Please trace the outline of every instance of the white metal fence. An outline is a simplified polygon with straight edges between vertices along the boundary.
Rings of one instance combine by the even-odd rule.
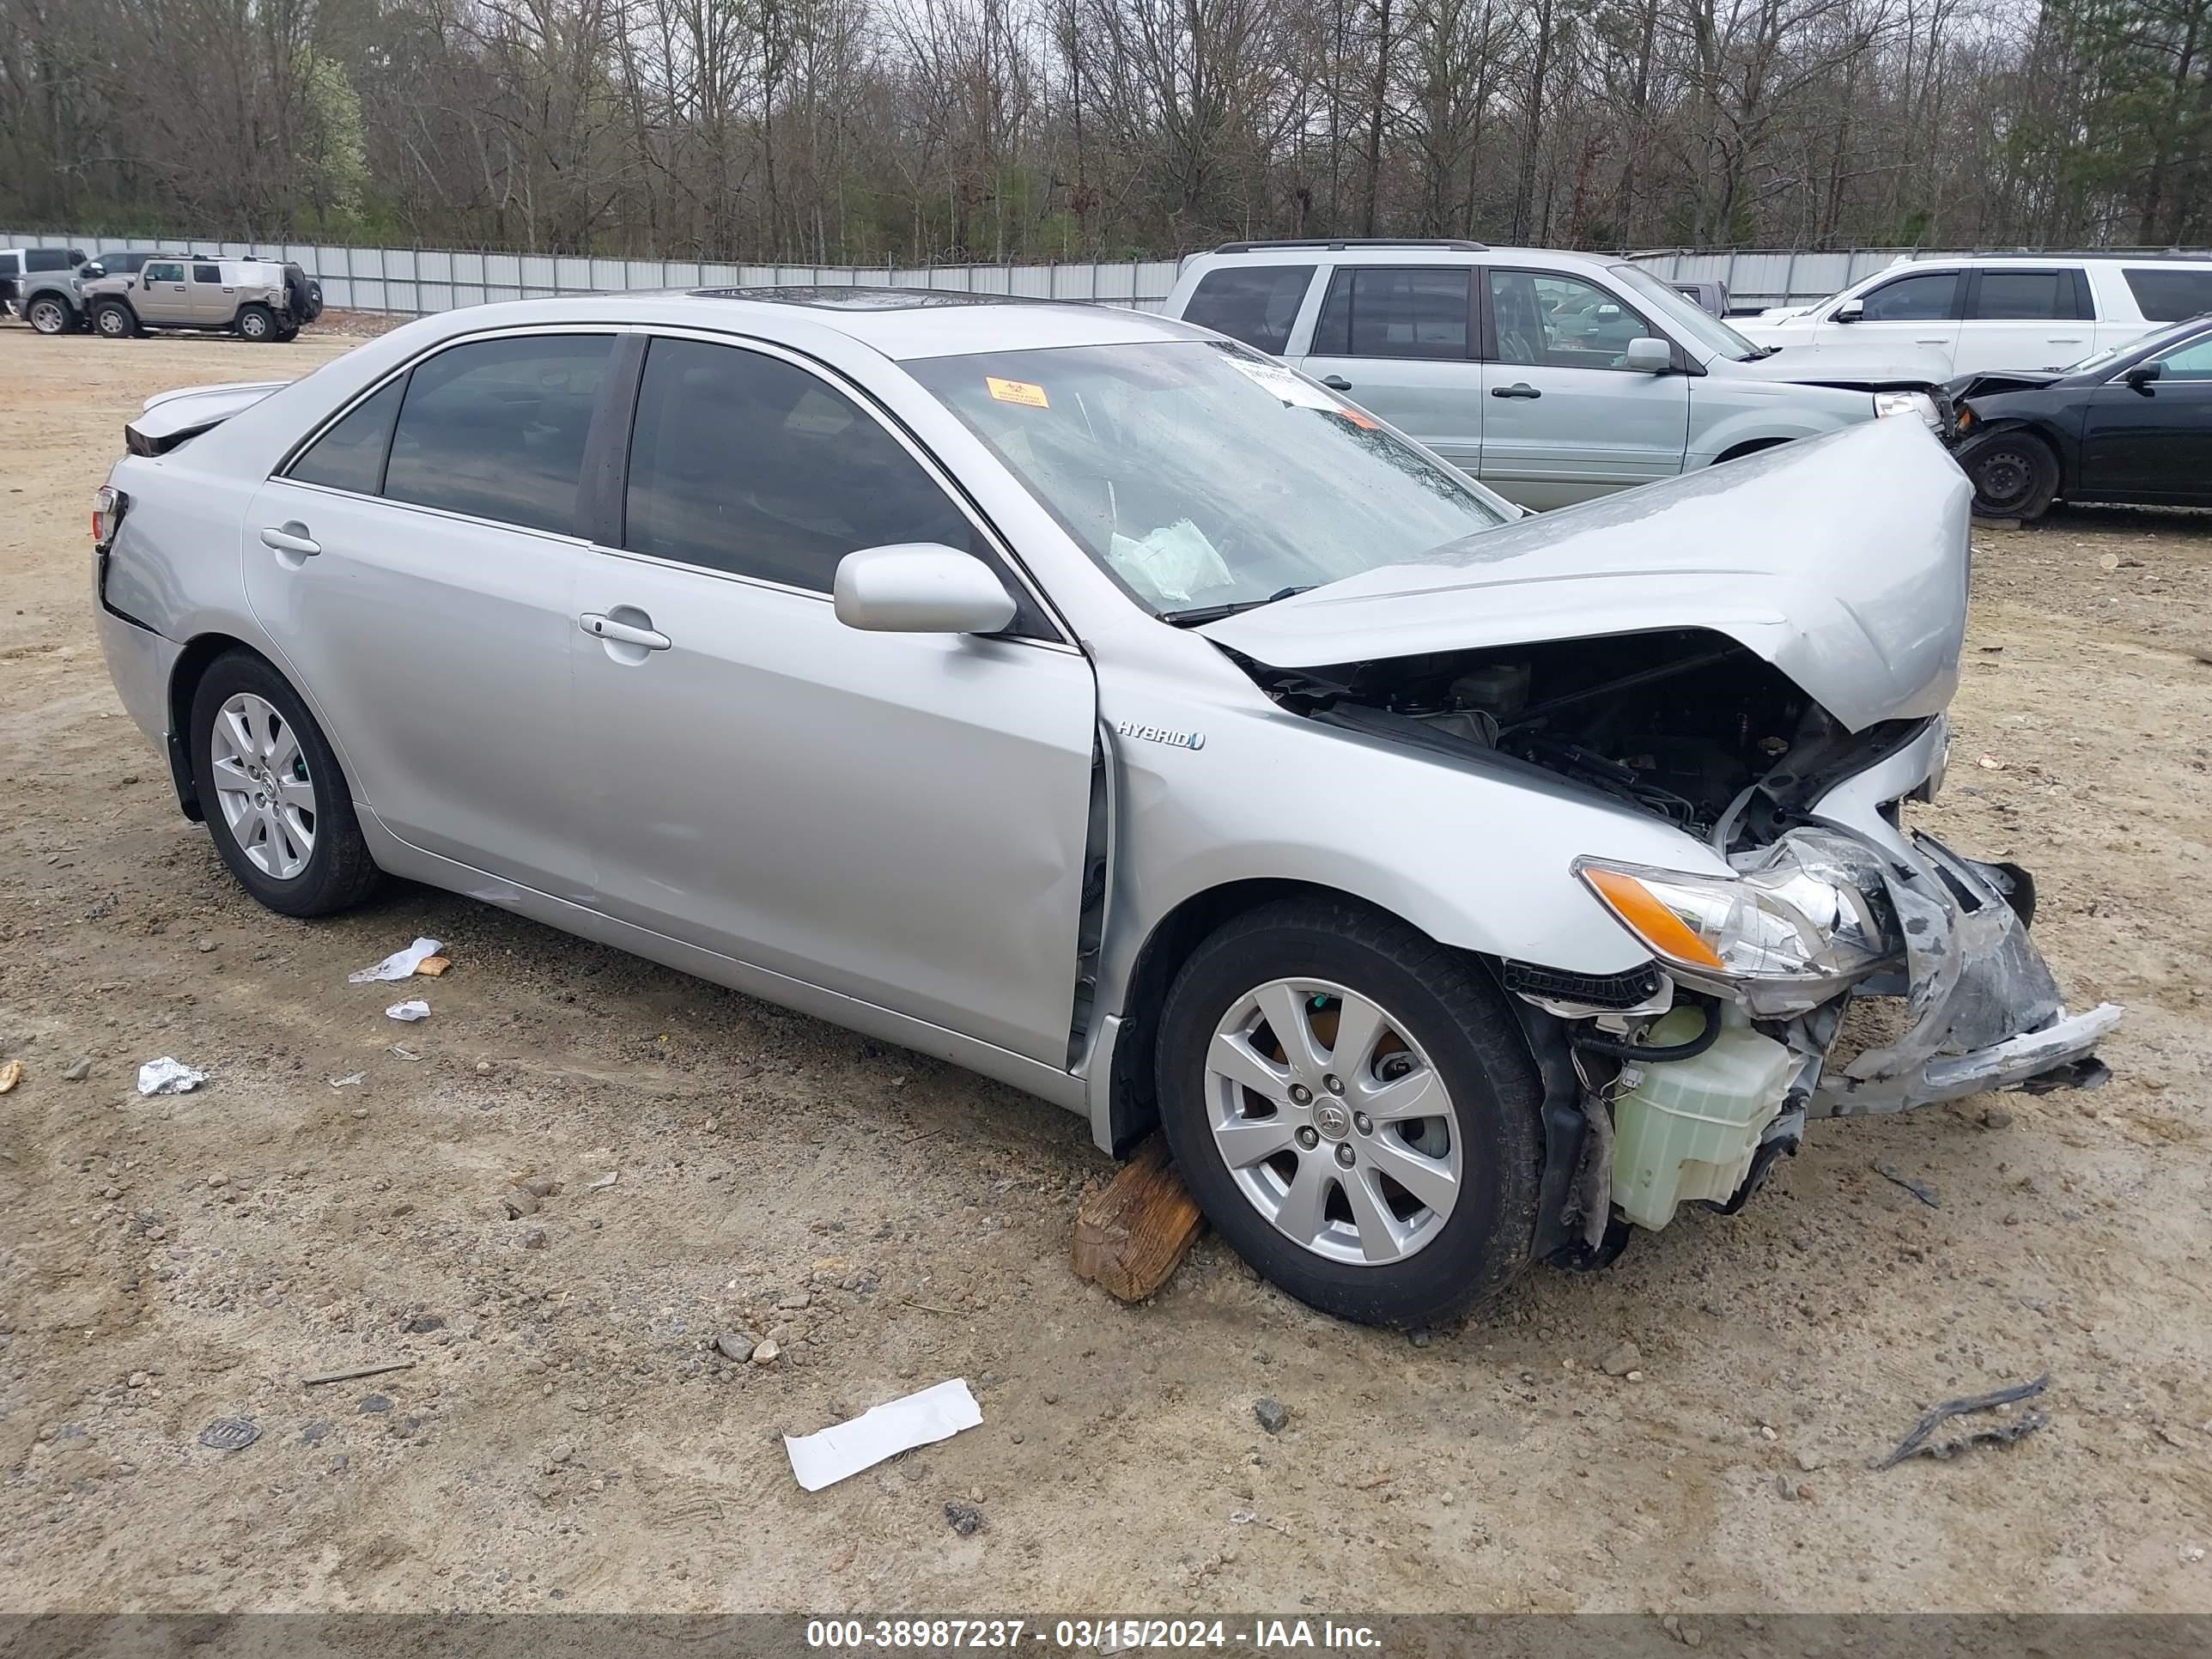
[[[154,251],[230,258],[267,258],[296,263],[320,282],[327,306],[346,309],[418,316],[491,301],[627,290],[758,286],[896,286],[1091,301],[1157,311],[1168,295],[1177,269],[1176,261],[915,267],[738,264],[296,244],[263,244],[176,238],[114,238],[56,232],[0,232],[0,246],[71,246],[92,254],[128,251]]]
[[[1158,311],[1173,286],[1177,260],[913,267],[738,264],[313,245],[258,244],[190,239],[123,239],[54,232],[0,232],[0,246],[64,245],[97,252],[146,250],[238,258],[263,258],[295,262],[321,282],[327,304],[342,308],[416,316],[495,301],[615,291],[708,287],[884,285],[1085,301]],[[1740,312],[1821,299],[1902,258],[1926,258],[1966,250],[1863,248],[1841,251],[1674,249],[1632,254],[1667,281],[1722,281],[1729,289],[1732,310]]]

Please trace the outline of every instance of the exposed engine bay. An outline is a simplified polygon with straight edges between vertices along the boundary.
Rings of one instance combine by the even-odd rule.
[[[1277,702],[1330,723],[1447,749],[1474,749],[1551,772],[1647,811],[1728,852],[1766,844],[1834,781],[1909,737],[1925,722],[1891,721],[1855,735],[1844,729],[1771,665],[1722,635],[1688,629],[1291,670],[1247,665]]]

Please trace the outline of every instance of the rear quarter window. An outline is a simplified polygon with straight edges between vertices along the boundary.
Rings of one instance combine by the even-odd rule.
[[[1202,276],[1184,309],[1183,320],[1218,331],[1265,352],[1279,355],[1286,349],[1291,329],[1316,267],[1309,265],[1221,267]]]
[[[2177,321],[2212,310],[2212,270],[2170,269],[2154,267],[2124,267],[2122,273],[2145,319],[2154,322]]]

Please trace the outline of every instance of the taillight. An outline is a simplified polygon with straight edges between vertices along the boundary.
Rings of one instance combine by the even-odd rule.
[[[92,533],[96,552],[105,554],[112,543],[128,506],[128,495],[111,486],[103,485],[96,491],[92,519]]]

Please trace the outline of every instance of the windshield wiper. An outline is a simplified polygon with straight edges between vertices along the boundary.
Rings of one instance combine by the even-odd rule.
[[[1266,598],[1188,608],[1159,613],[1159,619],[1173,626],[1189,627],[1221,619],[1310,591],[1319,584],[1285,586]]]

